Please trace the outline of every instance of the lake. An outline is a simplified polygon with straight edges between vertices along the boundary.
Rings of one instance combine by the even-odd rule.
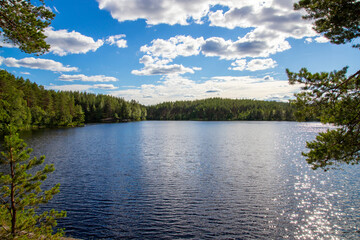
[[[67,235],[83,239],[288,239],[355,239],[360,237],[360,170],[359,166],[342,166],[343,170],[333,170],[326,172],[312,170],[301,155],[301,151],[306,151],[305,141],[313,140],[318,132],[324,131],[329,127],[316,123],[276,122],[212,122],[190,121],[145,121],[128,123],[88,125],[82,128],[39,130],[24,133],[23,137],[37,156],[44,154],[48,163],[54,163],[56,170],[49,177],[45,184],[61,183],[61,192],[45,207],[68,211],[68,217],[59,221],[59,226],[66,228]]]

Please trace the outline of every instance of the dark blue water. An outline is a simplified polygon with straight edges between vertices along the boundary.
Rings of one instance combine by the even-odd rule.
[[[47,207],[68,211],[68,218],[59,221],[59,226],[66,228],[67,235],[83,239],[286,239],[356,239],[360,237],[360,182],[360,166],[344,166],[342,170],[335,170],[325,173],[321,170],[313,171],[301,156],[306,140],[312,140],[318,132],[326,130],[325,126],[315,123],[271,122],[169,122],[144,122],[89,125],[82,128],[30,131],[23,136],[37,155],[45,154],[48,162],[55,164],[56,171],[48,177],[47,184],[61,183],[61,191]]]

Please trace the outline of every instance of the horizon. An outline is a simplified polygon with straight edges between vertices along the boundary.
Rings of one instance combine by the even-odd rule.
[[[325,38],[314,31],[310,22],[301,18],[304,12],[293,10],[293,3],[298,1],[271,0],[237,1],[210,0],[184,1],[179,0],[167,1],[136,0],[131,2],[111,0],[81,0],[73,2],[66,0],[53,0],[47,5],[56,15],[50,27],[46,29],[47,41],[51,46],[49,53],[39,56],[22,53],[17,47],[8,44],[0,43],[0,68],[43,86],[47,89],[69,91],[85,91],[90,93],[111,95],[129,100],[135,100],[144,105],[151,105],[163,102],[198,100],[217,97],[221,98],[275,101],[288,101],[300,89],[300,85],[289,85],[285,71],[286,67],[295,72],[306,66],[311,72],[329,72],[349,66],[348,72],[350,76],[356,69],[356,63],[359,59],[359,51],[351,47],[352,44],[338,45],[331,44]]]

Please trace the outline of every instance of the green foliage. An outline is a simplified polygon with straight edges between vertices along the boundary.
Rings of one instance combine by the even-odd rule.
[[[45,41],[46,37],[44,34],[44,29],[49,26],[55,15],[51,11],[47,9],[43,0],[36,1],[24,0],[0,0],[0,26],[1,30],[0,33],[5,37],[5,41],[17,45],[20,49],[26,53],[35,53],[42,54],[48,51],[50,47]],[[32,2],[40,3],[40,6],[33,5]]]
[[[205,100],[188,101],[166,102],[152,106],[147,107],[147,112],[148,114],[147,119],[152,120],[207,120],[211,121],[230,120],[265,120],[290,121],[294,120],[293,111],[290,104],[277,102],[266,101],[246,100],[245,99],[241,100],[214,98],[204,99]]]
[[[0,70],[0,134],[5,132],[5,128],[8,124],[12,123],[21,128],[26,128],[30,124],[31,120],[31,116],[30,109],[27,108],[26,103],[24,99],[24,95],[22,91],[17,88],[19,87],[11,83],[16,81],[15,77],[3,70]]]
[[[290,84],[299,83],[303,85],[303,92],[296,94],[297,99],[293,103],[297,106],[298,112],[295,114],[298,120],[303,120],[316,114],[323,123],[331,123],[339,128],[322,133],[317,136],[315,141],[308,142],[306,147],[311,150],[307,153],[302,154],[307,157],[308,163],[312,165],[313,169],[321,168],[327,170],[342,163],[351,164],[359,164],[360,158],[360,71],[347,78],[347,67],[341,70],[328,73],[325,72],[312,74],[304,68],[298,73],[293,73],[287,70],[287,72]],[[356,39],[360,36],[360,2],[357,0],[301,0],[293,6],[296,10],[305,9],[308,15],[303,16],[303,18],[315,20],[314,25],[314,29],[319,33],[323,33],[333,44],[342,44],[350,42]],[[352,46],[360,49],[360,43]]]
[[[42,169],[34,172],[33,168],[39,169],[39,166],[44,163],[45,156],[29,159],[32,149],[26,148],[26,144],[19,137],[16,127],[10,124],[6,127],[9,134],[5,136],[3,147],[4,151],[1,152],[0,193],[0,220],[0,235],[1,239],[55,239],[63,235],[62,229],[57,233],[53,234],[53,229],[57,224],[55,219],[67,216],[65,212],[58,212],[54,210],[39,213],[38,209],[39,205],[47,203],[53,196],[59,192],[59,184],[46,191],[41,190],[41,183],[46,180],[48,174],[54,171],[54,165],[47,165]]]
[[[105,95],[99,95],[75,92],[57,92],[50,90],[45,90],[43,86],[38,85],[22,78],[18,78],[4,70],[0,70],[0,135],[6,134],[5,127],[9,124],[13,124],[21,129],[25,129],[34,127],[38,128],[45,127],[59,127],[80,126],[85,123],[108,122],[131,121],[146,120],[146,108],[135,101],[128,102],[123,99]]]
[[[342,44],[350,42],[360,36],[360,1],[356,0],[301,0],[293,6],[296,10],[305,9],[308,15],[303,16],[303,18],[315,20],[314,29],[319,33],[324,33],[324,36],[328,38],[333,44]],[[360,44],[358,44],[353,46],[360,49]]]
[[[295,95],[298,98],[294,102],[298,110],[296,116],[304,116],[297,119],[302,120],[313,113],[317,113],[322,123],[331,123],[340,128],[322,133],[318,135],[315,141],[308,142],[307,147],[311,150],[307,153],[302,154],[307,157],[308,162],[315,169],[320,168],[327,170],[333,166],[341,163],[354,164],[358,164],[360,160],[360,71],[349,77],[346,76],[347,68],[329,73],[317,73],[313,74],[309,72],[304,68],[298,73],[293,73],[287,70],[288,77],[291,84],[299,83],[303,85],[303,92]]]
[[[67,93],[70,94],[74,97],[75,104],[81,106],[83,110],[86,123],[109,122],[123,122],[132,121],[145,120],[147,115],[146,108],[133,100],[129,102],[124,100],[125,99],[107,95],[99,94],[98,95],[86,93],[72,92],[74,93]]]

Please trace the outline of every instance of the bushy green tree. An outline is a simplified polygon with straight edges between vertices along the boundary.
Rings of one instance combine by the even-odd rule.
[[[41,156],[39,159],[35,157],[29,160],[32,148],[26,148],[26,145],[17,132],[17,128],[10,124],[8,127],[8,134],[4,139],[3,150],[0,161],[1,165],[0,180],[0,239],[58,239],[63,233],[60,229],[57,233],[53,233],[53,229],[57,224],[55,219],[65,217],[66,213],[53,210],[40,213],[38,209],[40,205],[46,203],[53,198],[53,196],[59,192],[59,183],[47,191],[43,191],[40,186],[46,179],[48,174],[54,171],[54,165],[47,165],[42,169],[35,172],[33,168],[38,168],[44,161],[45,157]]]
[[[322,123],[331,123],[339,127],[319,134],[314,141],[308,142],[306,147],[311,150],[307,153],[302,154],[307,157],[307,161],[315,169],[320,168],[327,170],[332,167],[341,163],[354,164],[358,164],[360,160],[360,71],[350,77],[346,77],[347,67],[340,71],[336,71],[329,73],[317,73],[313,74],[304,69],[297,73],[288,72],[290,84],[299,83],[303,84],[303,92],[296,94],[297,99],[294,102],[298,110],[296,115],[300,121],[315,114],[319,115],[320,119]]]
[[[295,10],[305,9],[307,13],[303,18],[315,20],[314,25],[314,29],[319,33],[323,33],[325,37],[335,44],[342,44],[350,42],[360,36],[360,1],[356,0],[301,0],[294,5]],[[359,48],[360,48],[360,43],[353,46]]]
[[[0,0],[0,32],[4,37],[4,41],[10,43],[17,45],[20,49],[26,53],[33,53],[42,54],[48,51],[50,47],[45,41],[46,37],[44,33],[45,28],[49,26],[55,15],[51,11],[47,9],[43,0],[34,1],[26,0]],[[33,2],[40,3],[39,6],[34,5]]]
[[[312,74],[305,68],[301,69],[299,73],[287,72],[290,84],[301,83],[303,91],[296,95],[296,99],[294,103],[297,107],[298,111],[296,115],[299,120],[303,120],[317,114],[322,123],[331,123],[339,128],[319,134],[314,141],[307,143],[308,153],[303,153],[307,158],[307,162],[312,165],[313,169],[321,168],[327,170],[343,163],[350,164],[358,164],[360,160],[360,70],[348,77],[346,67],[339,71],[325,72]],[[357,0],[301,0],[293,6],[296,10],[305,9],[307,13],[303,18],[315,20],[314,25],[314,29],[319,33],[323,33],[333,44],[342,44],[351,42],[360,36],[360,2]],[[359,48],[359,44],[353,46]]]
[[[284,121],[282,120],[290,121],[294,120],[293,113],[293,109],[289,103],[276,102],[272,101],[264,101],[244,99],[233,99],[211,98],[199,100],[188,101],[164,102],[156,105],[148,106],[144,112],[149,120],[207,120],[211,121],[228,120],[269,120]]]

